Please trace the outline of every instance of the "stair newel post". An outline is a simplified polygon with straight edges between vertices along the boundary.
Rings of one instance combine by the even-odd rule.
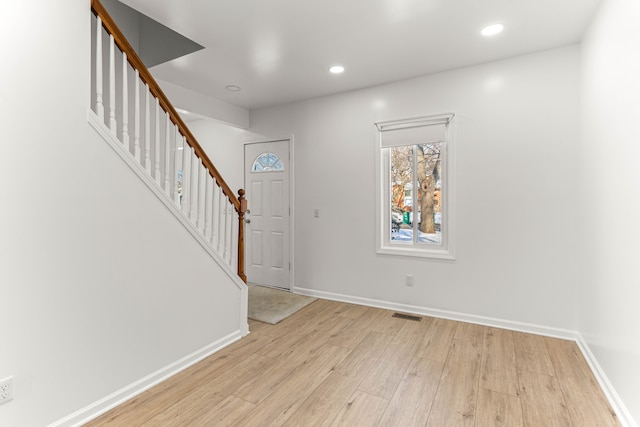
[[[238,214],[239,221],[238,222],[239,226],[238,233],[238,255],[237,259],[238,265],[238,275],[246,284],[247,280],[245,273],[244,246],[244,220],[245,214],[247,210],[247,201],[244,196],[245,194],[245,190],[241,188],[238,192],[239,197],[238,197],[240,208]]]

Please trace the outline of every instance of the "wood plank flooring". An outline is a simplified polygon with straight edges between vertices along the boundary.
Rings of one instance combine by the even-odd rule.
[[[575,343],[568,341],[424,316],[420,322],[392,317],[391,311],[325,300],[318,300],[276,326],[250,321],[250,335],[87,424],[91,427],[116,426],[368,426],[510,426],[568,426],[579,427],[620,425]]]

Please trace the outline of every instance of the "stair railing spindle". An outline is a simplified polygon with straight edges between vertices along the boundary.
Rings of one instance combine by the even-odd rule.
[[[134,131],[134,156],[139,165],[141,161],[140,138],[140,82],[139,71],[135,70],[135,83],[134,106],[134,124],[135,128]]]
[[[146,96],[145,111],[145,168],[148,173],[151,174],[151,153],[150,116],[150,93],[149,88],[147,84],[145,84],[146,91],[145,98]]]
[[[218,229],[219,234],[218,237],[218,253],[222,256],[224,252],[225,236],[225,221],[226,203],[225,205],[226,198],[223,191],[219,191],[219,199],[218,210],[219,214],[218,218],[219,222]]]
[[[117,124],[116,119],[116,96],[115,61],[115,41],[113,35],[110,35],[109,46],[109,116],[109,129],[111,130],[112,134],[116,135]]]
[[[102,34],[103,30],[101,17],[97,16],[96,37],[96,77],[96,113],[101,122],[104,123],[104,115],[103,92],[103,65],[102,58]]]
[[[175,176],[174,202],[175,202],[177,206],[181,207],[181,201],[183,181],[183,153],[186,142],[184,138],[180,136],[179,132],[176,131],[175,168],[174,174]]]
[[[210,220],[211,214],[211,207],[212,199],[211,195],[212,189],[212,179],[207,172],[205,176],[204,207],[204,230],[203,232],[205,237],[210,242],[211,228],[211,224]]]
[[[229,199],[225,198],[227,203],[225,205],[225,214],[226,212],[225,219],[226,226],[225,235],[226,239],[225,240],[225,244],[224,259],[226,260],[227,264],[231,265],[231,252],[230,248],[231,244],[231,238],[232,224],[233,222],[231,218],[232,213],[231,202]]]
[[[190,209],[191,205],[190,201],[191,195],[191,149],[187,143],[184,147],[182,155],[183,157],[182,182],[182,210],[189,219],[190,216]]]
[[[128,64],[126,52],[122,52],[122,61],[123,65],[122,70],[122,141],[125,148],[130,153],[129,131],[128,126],[128,102],[129,98],[128,81]]]
[[[218,245],[219,227],[219,212],[220,194],[221,190],[214,177],[213,181],[214,183],[213,189],[212,204],[212,237],[211,241],[214,249],[217,249]]]
[[[171,158],[171,122],[169,113],[165,113],[165,157],[164,174],[165,178],[164,181],[164,185],[165,193],[170,196],[171,194],[170,170]]]
[[[190,203],[191,201],[190,212],[190,218],[193,224],[197,226],[198,206],[198,196],[199,198],[198,189],[198,173],[199,161],[196,156],[194,151],[191,151],[191,156],[190,163],[191,161],[190,175],[191,183],[190,188],[191,192]]]
[[[155,98],[155,120],[154,124],[155,128],[154,141],[155,141],[154,148],[154,156],[155,164],[154,173],[154,177],[157,183],[161,185],[160,159],[160,137],[160,107],[158,98]]]

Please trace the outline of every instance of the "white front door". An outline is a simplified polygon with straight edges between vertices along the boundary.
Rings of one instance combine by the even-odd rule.
[[[289,186],[290,167],[289,154],[289,140],[280,141],[245,144],[245,188],[249,211],[245,221],[245,268],[248,281],[253,283],[290,289],[290,258],[289,225],[290,221]]]

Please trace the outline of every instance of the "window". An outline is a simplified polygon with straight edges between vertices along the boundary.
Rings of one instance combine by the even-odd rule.
[[[377,247],[378,253],[453,259],[453,162],[452,113],[418,118],[375,123],[379,131],[378,180],[380,186],[377,197],[378,201]]]
[[[256,158],[253,164],[252,168],[252,172],[270,172],[283,171],[283,166],[281,161],[278,156],[274,153],[267,152],[269,153],[263,153]]]

